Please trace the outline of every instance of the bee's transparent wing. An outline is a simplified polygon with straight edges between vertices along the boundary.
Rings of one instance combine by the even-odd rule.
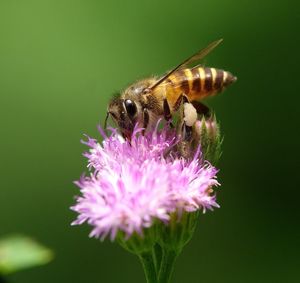
[[[163,82],[172,74],[176,71],[185,67],[189,65],[194,62],[198,61],[202,59],[207,55],[216,47],[223,41],[223,39],[219,39],[209,44],[206,48],[202,49],[190,57],[185,60],[180,64],[166,74],[156,81],[153,85],[149,87],[149,90],[152,90]]]

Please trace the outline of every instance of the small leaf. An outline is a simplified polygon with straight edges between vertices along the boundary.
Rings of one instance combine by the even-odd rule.
[[[38,243],[34,240],[28,237],[21,235],[10,235],[0,239],[0,274],[7,274],[19,271],[20,270],[48,263],[53,257],[52,251]]]

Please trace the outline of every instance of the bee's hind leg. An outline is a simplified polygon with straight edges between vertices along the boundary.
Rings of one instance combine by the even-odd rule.
[[[194,107],[196,109],[197,113],[201,115],[201,114],[205,116],[205,117],[209,117],[211,116],[211,112],[209,108],[209,107],[202,103],[198,101],[192,101],[191,103]]]
[[[189,126],[183,121],[179,123],[178,131],[181,138],[180,139],[179,143],[177,144],[177,148],[180,153],[181,156],[187,159],[191,157],[192,156],[194,151],[193,144],[194,135],[193,134],[193,127],[191,126]]]
[[[201,102],[197,101],[192,101],[190,102],[185,94],[181,94],[183,95],[180,95],[175,103],[174,110],[175,111],[177,111],[183,103],[191,103],[194,107],[196,110],[197,114],[202,115],[206,116],[204,117],[209,117],[211,114],[210,108]]]
[[[185,158],[189,158],[193,156],[194,150],[194,131],[193,127],[197,119],[197,112],[194,106],[190,102],[187,96],[183,93],[178,99],[175,105],[179,111],[179,118],[177,127],[179,136],[181,137],[178,145],[178,149],[181,155]]]
[[[187,136],[189,139],[189,135],[188,133],[192,131],[192,128],[196,121],[197,121],[198,115],[197,117],[197,112],[195,108],[186,95],[182,95],[181,107],[180,111],[180,115],[184,125],[185,125]]]
[[[184,121],[182,124],[181,131],[181,135],[183,139],[183,141],[187,141],[188,142],[192,140],[193,134],[193,128],[192,126],[188,126]]]

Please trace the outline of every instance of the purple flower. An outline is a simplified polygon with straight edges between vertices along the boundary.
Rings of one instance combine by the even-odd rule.
[[[83,176],[75,183],[80,187],[81,196],[77,198],[77,203],[71,208],[78,213],[78,218],[71,224],[76,225],[86,222],[94,227],[89,236],[103,239],[108,235],[114,240],[118,231],[124,231],[128,238],[134,232],[142,234],[143,229],[151,226],[154,220],[158,219],[166,223],[170,218],[170,214],[176,211],[181,212],[185,211],[190,212],[201,210],[211,209],[218,206],[212,193],[212,187],[218,185],[216,178],[217,170],[207,162],[202,160],[199,149],[192,160],[186,160],[179,156],[176,150],[176,131],[165,127],[161,130],[156,129],[144,135],[141,134],[141,129],[135,129],[130,142],[122,138],[115,129],[109,138],[99,129],[105,140],[100,144],[94,139],[88,137],[88,142],[83,142],[91,148],[84,156],[88,159],[88,166],[91,172],[89,176]]]

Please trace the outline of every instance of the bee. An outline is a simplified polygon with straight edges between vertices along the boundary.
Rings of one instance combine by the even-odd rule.
[[[105,122],[105,129],[109,115],[115,121],[124,137],[130,139],[131,135],[136,124],[145,129],[155,126],[158,120],[162,118],[171,123],[172,119],[172,115],[182,109],[184,123],[183,127],[184,135],[186,140],[190,139],[193,124],[197,119],[197,114],[202,114],[207,115],[209,112],[209,108],[199,101],[205,98],[212,96],[220,92],[237,79],[229,72],[219,69],[205,67],[199,64],[192,67],[188,67],[193,63],[202,59],[223,41],[221,39],[211,43],[206,47],[184,61],[167,73],[160,77],[152,77],[137,81],[124,90],[118,97],[112,99],[108,106]]]

